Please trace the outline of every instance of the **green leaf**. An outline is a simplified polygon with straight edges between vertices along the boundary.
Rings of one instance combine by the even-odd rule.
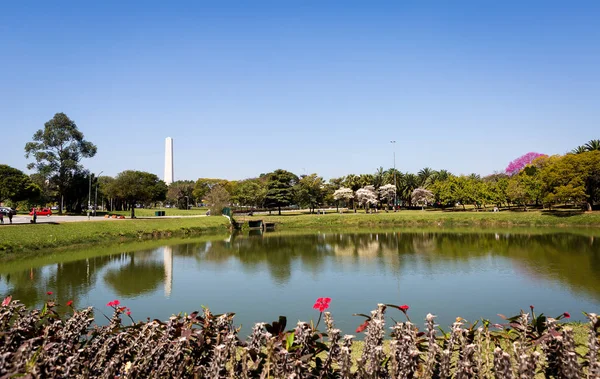
[[[286,340],[286,350],[290,351],[290,349],[292,346],[294,341],[295,335],[295,334],[296,333],[292,332],[288,334],[287,333]]]

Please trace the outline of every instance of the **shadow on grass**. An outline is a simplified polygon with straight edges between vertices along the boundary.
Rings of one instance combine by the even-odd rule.
[[[542,211],[542,215],[545,216],[551,216],[559,218],[563,218],[581,215],[585,213],[585,212],[578,210],[568,210],[570,211],[562,210],[544,210],[546,211]]]

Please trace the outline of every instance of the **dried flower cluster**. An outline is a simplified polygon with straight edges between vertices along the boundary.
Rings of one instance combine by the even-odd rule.
[[[423,332],[409,320],[408,307],[379,304],[375,311],[362,315],[366,320],[359,329],[365,336],[360,357],[353,359],[352,350],[358,348],[352,336],[341,334],[329,312],[323,313],[326,332],[320,332],[312,323],[298,322],[293,329],[286,329],[286,319],[282,316],[277,322],[256,324],[247,340],[240,339],[231,314],[214,315],[207,309],[187,315],[172,316],[168,321],[124,322],[128,309],[116,301],[109,303],[113,313],[106,326],[93,325],[93,308],[78,310],[66,305],[68,316],[59,316],[54,301],[48,300],[41,310],[30,310],[18,301],[7,298],[0,307],[0,378],[18,376],[46,378],[69,377],[102,378],[184,378],[188,377],[205,378],[532,378],[537,375],[558,378],[600,378],[600,323],[597,314],[589,313],[587,346],[576,346],[571,328],[556,321],[568,316],[564,314],[553,319],[535,315],[533,311],[508,318],[506,324],[495,325],[485,321],[471,325],[459,317],[447,333],[438,331],[434,315],[427,315]],[[386,327],[386,311],[392,309],[402,312],[406,320]],[[330,304],[324,298],[319,303],[321,309]]]

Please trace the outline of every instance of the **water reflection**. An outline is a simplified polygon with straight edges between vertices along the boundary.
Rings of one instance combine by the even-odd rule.
[[[388,232],[355,234],[335,233],[293,236],[278,234],[236,235],[208,242],[187,243],[133,252],[125,252],[38,267],[16,272],[0,266],[0,296],[11,295],[32,306],[41,304],[50,289],[61,304],[72,299],[78,304],[98,306],[113,298],[139,300],[138,308],[147,308],[144,316],[165,317],[166,313],[195,309],[201,304],[250,315],[246,322],[263,320],[266,307],[288,314],[306,315],[314,298],[325,295],[333,297],[345,314],[366,311],[378,302],[411,302],[417,309],[435,306],[442,310],[452,309],[452,317],[468,309],[478,316],[513,311],[532,301],[553,310],[559,308],[551,302],[574,307],[571,311],[588,310],[597,311],[600,299],[600,243],[598,238],[565,233],[538,235],[494,233],[410,233]]]

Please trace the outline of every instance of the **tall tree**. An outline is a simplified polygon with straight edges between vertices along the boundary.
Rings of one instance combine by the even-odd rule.
[[[0,164],[0,203],[9,200],[14,203],[20,201],[31,199],[39,196],[41,192],[40,188],[32,182],[30,178],[21,171],[15,168],[5,165]]]
[[[219,184],[215,184],[211,189],[206,196],[206,200],[210,208],[210,216],[219,216],[223,213],[223,209],[229,204],[230,199],[230,195],[228,191],[224,187]]]
[[[300,205],[305,205],[309,207],[311,214],[317,206],[323,203],[324,197],[324,180],[315,173],[314,174],[306,175],[301,178],[296,185],[295,195],[297,200]]]
[[[118,174],[113,184],[117,191],[117,196],[128,202],[131,212],[131,218],[135,218],[135,208],[137,203],[148,203],[165,200],[168,189],[167,185],[154,174],[140,171],[127,170]]]
[[[81,171],[82,167],[79,162],[84,158],[92,158],[98,150],[94,144],[84,139],[84,135],[78,128],[76,124],[63,113],[56,113],[52,119],[45,123],[44,127],[33,134],[33,142],[28,142],[25,146],[25,158],[34,157],[35,163],[28,164],[28,169],[35,169],[46,178],[56,185],[59,198],[59,213],[62,213],[62,200],[75,173]]]
[[[281,207],[291,205],[294,199],[294,186],[298,181],[298,177],[294,174],[288,171],[280,169],[278,169],[270,174],[267,183],[267,193],[265,199],[267,206],[277,206],[279,215],[281,215]]]

